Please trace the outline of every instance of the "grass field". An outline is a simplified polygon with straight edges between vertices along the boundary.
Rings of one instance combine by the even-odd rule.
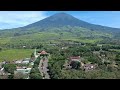
[[[6,60],[11,61],[12,60],[16,60],[20,59],[29,58],[32,53],[33,51],[34,53],[34,49],[12,49],[8,50],[4,50],[0,52],[0,61]]]

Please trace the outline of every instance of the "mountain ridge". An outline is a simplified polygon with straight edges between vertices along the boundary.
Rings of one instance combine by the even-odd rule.
[[[114,28],[98,25],[93,24],[80,20],[77,18],[73,16],[63,12],[61,13],[57,13],[41,20],[31,24],[27,25],[26,26],[12,29],[1,30],[0,35],[1,36],[9,36],[13,37],[11,36],[23,35],[35,33],[42,32],[58,32],[60,31],[56,31],[59,30],[54,28],[58,28],[61,30],[61,32],[68,32],[68,33],[70,32],[78,34],[76,32],[77,32],[75,28],[74,27],[82,27],[78,29],[78,32],[78,33],[82,33],[83,32],[89,34],[94,32],[91,31],[94,31],[99,34],[99,33],[103,32],[101,33],[106,33],[115,35],[116,33],[120,32],[120,29],[118,28]],[[59,28],[63,27],[65,27],[66,26],[70,26],[71,28],[61,29]],[[89,32],[84,31],[86,28],[88,31]],[[80,30],[82,30],[83,28],[83,31],[79,31]],[[72,28],[73,27],[73,30]]]
[[[37,29],[41,28],[45,29],[49,27],[59,27],[68,25],[73,26],[77,26],[85,28],[92,30],[97,30],[107,32],[114,32],[112,33],[120,31],[120,28],[116,28],[105,26],[94,24],[93,24],[80,20],[77,18],[73,16],[66,13],[61,12],[63,13],[58,13],[53,15],[41,20],[36,22],[23,27],[19,27],[22,29],[28,29],[33,28]]]

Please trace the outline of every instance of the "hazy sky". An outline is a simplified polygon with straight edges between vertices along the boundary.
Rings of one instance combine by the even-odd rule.
[[[63,12],[65,12],[72,15],[77,18],[81,20],[87,21],[87,22],[100,25],[108,26],[113,27],[120,28],[120,11],[0,11],[0,29],[12,28],[21,27],[35,22],[45,18],[56,13]]]

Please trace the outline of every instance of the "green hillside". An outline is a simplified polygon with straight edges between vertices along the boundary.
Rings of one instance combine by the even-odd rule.
[[[0,41],[0,45],[6,47],[21,47],[25,45],[29,47],[32,46],[43,44],[58,43],[60,43],[62,41],[72,41],[70,42],[75,41],[87,43],[95,43],[99,41],[103,40],[103,38],[108,37],[106,38],[111,38],[112,36],[113,35],[109,33],[105,33],[98,31],[92,31],[88,29],[80,27],[63,26],[65,27],[56,28],[52,28],[44,29],[46,30],[42,32],[38,32],[30,34],[23,34],[16,36],[9,37],[7,36],[6,38],[2,38],[1,36]]]

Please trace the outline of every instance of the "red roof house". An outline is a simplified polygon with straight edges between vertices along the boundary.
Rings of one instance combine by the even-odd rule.
[[[75,56],[73,57],[69,57],[69,60],[72,61],[76,61],[80,60],[80,56]]]
[[[40,54],[46,54],[48,53],[43,50]]]

